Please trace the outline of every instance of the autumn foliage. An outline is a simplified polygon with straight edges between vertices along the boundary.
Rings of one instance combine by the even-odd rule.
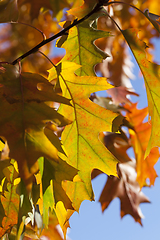
[[[152,39],[159,36],[160,30],[159,17],[160,13],[158,1],[154,0],[139,1],[79,0],[65,0],[61,1],[53,0],[1,0],[0,5],[0,107],[0,223],[0,237],[22,239],[38,239],[42,236],[55,240],[62,239],[57,228],[58,223],[63,231],[65,238],[71,215],[80,208],[82,201],[87,200],[95,200],[91,180],[101,173],[108,174],[107,181],[99,199],[103,212],[113,199],[119,197],[121,204],[121,217],[129,213],[142,226],[142,215],[139,204],[150,201],[142,192],[142,188],[154,185],[157,174],[154,167],[159,157],[160,137],[160,66],[155,63],[149,48],[153,49]],[[149,106],[139,110],[137,103],[132,103],[131,96],[139,96],[134,91],[131,82],[133,75],[131,62],[128,47],[130,48],[144,78]],[[134,152],[134,160],[127,152],[131,147]],[[103,91],[103,98],[98,92]]]

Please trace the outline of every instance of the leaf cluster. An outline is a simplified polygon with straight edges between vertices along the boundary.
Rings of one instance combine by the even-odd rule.
[[[61,226],[65,238],[71,215],[80,208],[82,201],[87,200],[95,200],[91,180],[101,173],[107,174],[108,178],[99,200],[104,211],[113,199],[117,197],[121,200],[121,217],[129,213],[140,225],[143,216],[140,210],[139,204],[150,200],[141,192],[143,187],[154,185],[157,174],[154,167],[159,158],[160,134],[159,86],[160,68],[152,59],[153,57],[148,50],[148,45],[153,49],[152,38],[160,36],[159,15],[155,0],[142,2],[127,1],[91,0],[65,0],[61,1],[49,0],[44,1],[18,0],[1,0],[0,5],[0,29],[1,33],[0,42],[0,109],[1,113],[0,124],[0,164],[1,168],[0,177],[0,237],[22,239],[38,239],[43,236],[57,240],[62,238],[57,228],[57,223]],[[128,50],[128,45],[138,64],[145,81],[148,100],[148,108],[138,109],[137,104],[128,99],[128,95],[140,96],[133,91],[131,81],[133,77],[132,64]],[[128,154],[128,148],[133,148],[135,159],[131,158]],[[105,97],[99,96],[98,91],[104,91]],[[153,12],[145,11],[146,7]],[[148,115],[150,120],[144,121]]]

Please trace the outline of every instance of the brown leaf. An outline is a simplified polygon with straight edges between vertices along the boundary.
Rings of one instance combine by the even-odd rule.
[[[117,87],[111,89],[108,89],[107,92],[110,96],[111,95],[113,103],[113,104],[118,105],[122,103],[131,103],[131,102],[127,97],[127,95],[133,95],[138,96],[140,95],[136,93],[132,91],[131,91],[125,87],[121,86]]]
[[[136,182],[136,179],[137,175],[135,169],[135,164],[134,160],[126,163],[121,163],[118,165],[119,177],[121,178],[112,177],[108,177],[106,184],[103,190],[99,200],[101,204],[103,212],[109,205],[112,200],[117,197],[120,199],[121,203],[121,218],[126,215],[129,214],[134,218],[136,222],[139,222],[142,226],[141,218],[143,218],[143,215],[139,206],[140,203],[149,202],[148,198],[146,197],[140,189],[138,182]]]
[[[0,23],[10,22],[15,21],[17,21],[18,17],[18,13],[17,2],[16,0],[3,0],[3,1],[1,0],[0,3]]]
[[[106,110],[111,110],[112,112],[119,113],[121,111],[126,111],[126,109],[122,106],[116,105],[112,102],[111,98],[105,97],[101,97],[97,95],[94,92],[90,98],[92,101],[102,107],[108,109]]]
[[[122,134],[114,133],[107,133],[104,137],[104,139],[103,140],[105,145],[108,149],[121,163],[125,162],[130,161],[130,159],[127,153],[127,151],[130,147],[131,145],[129,143],[128,139],[123,137]]]

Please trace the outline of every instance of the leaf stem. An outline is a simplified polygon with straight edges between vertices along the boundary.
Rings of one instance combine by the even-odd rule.
[[[39,29],[29,24],[21,22],[11,22],[11,24],[20,24],[28,26],[36,30],[42,35],[44,41],[46,38],[46,37],[44,33]]]
[[[92,15],[97,12],[102,8],[102,4],[101,3],[97,3],[90,13],[87,14],[87,15],[80,19],[79,20],[75,19],[72,24],[71,24],[62,30],[58,33],[54,35],[47,39],[45,39],[37,45],[30,50],[19,57],[10,64],[14,65],[16,64],[20,61],[33,53],[37,52],[39,49],[40,48],[46,44],[63,35],[66,34],[67,31],[73,27],[79,24],[90,17]]]
[[[39,49],[38,52],[44,56],[56,69],[56,67],[55,65],[48,56],[41,51]]]
[[[120,32],[122,32],[122,30],[115,20],[107,13],[106,14],[111,20],[112,21],[113,21],[115,25],[116,25]]]

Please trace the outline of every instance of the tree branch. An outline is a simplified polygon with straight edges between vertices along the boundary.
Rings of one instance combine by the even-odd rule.
[[[14,65],[16,64],[20,61],[33,53],[37,52],[39,49],[40,48],[46,44],[63,35],[66,34],[67,31],[73,27],[79,24],[90,17],[92,15],[100,10],[101,10],[102,6],[102,3],[100,2],[96,4],[92,11],[82,18],[78,20],[76,18],[73,22],[73,23],[68,26],[55,35],[53,35],[53,36],[49,38],[44,40],[30,50],[19,57],[10,64]]]

